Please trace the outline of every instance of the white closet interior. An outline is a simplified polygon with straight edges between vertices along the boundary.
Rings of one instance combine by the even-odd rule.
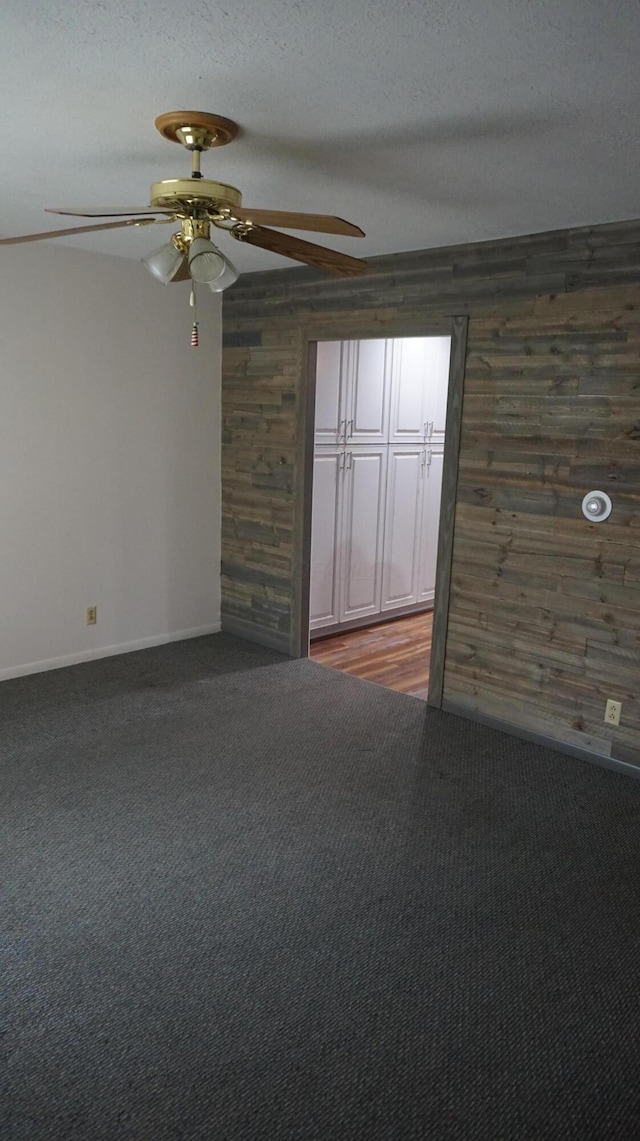
[[[450,349],[450,336],[377,340],[318,342],[317,359],[311,562],[310,631],[365,625],[392,612],[405,613],[430,608],[434,594]]]

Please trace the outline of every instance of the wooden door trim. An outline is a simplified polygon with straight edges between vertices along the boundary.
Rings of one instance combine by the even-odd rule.
[[[314,447],[316,345],[318,341],[335,340],[389,339],[412,336],[451,335],[451,350],[436,579],[434,606],[434,626],[430,668],[429,704],[441,707],[442,701],[455,511],[468,319],[465,315],[448,319],[400,320],[368,329],[359,324],[351,329],[342,319],[334,325],[306,326],[301,331],[302,366],[298,415],[298,439],[302,447],[296,474],[297,493],[293,538],[292,571],[292,621],[290,653],[292,657],[307,657],[309,650],[309,621],[312,487]]]
[[[317,341],[322,340],[334,340],[347,338],[313,336],[312,330],[302,330],[302,367],[300,381],[300,397],[297,416],[297,437],[301,452],[294,477],[294,486],[297,490],[292,539],[292,557],[291,638],[290,653],[293,658],[308,657],[309,653],[310,591],[313,471],[315,445],[315,386],[317,355]]]
[[[434,614],[428,696],[428,704],[441,709],[443,699],[444,675],[453,550],[456,499],[457,493],[464,379],[468,326],[468,316],[456,316],[451,321],[451,346],[443,463],[442,487],[440,505],[439,531],[434,602]]]

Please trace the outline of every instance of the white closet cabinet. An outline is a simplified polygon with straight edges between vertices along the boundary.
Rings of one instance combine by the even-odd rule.
[[[444,447],[450,360],[451,339],[449,336],[426,338],[428,353],[427,386],[429,391],[427,421],[431,427],[431,431],[428,437],[428,442],[440,447]]]
[[[420,547],[418,566],[417,601],[423,603],[433,602],[435,594],[435,586],[443,465],[443,446],[437,446],[427,451],[427,458],[429,462],[425,464],[420,532],[423,537]]]
[[[414,604],[418,601],[417,593],[422,511],[423,474],[425,447],[417,445],[389,446],[384,540],[381,611],[386,611]]]
[[[310,630],[363,618],[380,612],[381,604],[387,453],[386,446],[364,446],[350,449],[324,447],[316,449],[314,460],[314,479],[312,521],[310,611]]]
[[[372,444],[388,442],[388,428],[391,368],[392,342],[383,340],[365,340],[349,343],[349,367],[347,384],[346,437],[346,444]]]
[[[366,340],[359,342],[319,342],[317,347],[316,386],[315,446],[338,444],[363,444],[388,443],[392,342],[383,340]]]
[[[449,336],[353,342],[322,342],[318,344],[312,528],[310,630],[365,624],[377,615],[427,606],[434,599],[450,345]]]
[[[349,342],[318,342],[316,364],[315,433],[315,445],[337,445],[343,438],[345,423],[346,382],[349,352]]]
[[[390,443],[414,442],[431,443],[444,443],[450,350],[450,336],[421,338],[405,338],[392,341],[391,368],[392,377],[389,439]]]
[[[344,449],[335,447],[324,447],[316,450],[314,457],[313,483],[310,606],[310,629],[339,623],[340,619],[341,530],[342,522],[343,487],[342,470],[345,460]]]
[[[379,613],[381,606],[385,494],[386,488],[387,446],[364,446],[356,448],[347,448],[344,475],[344,518],[343,523],[340,621],[345,622]]]

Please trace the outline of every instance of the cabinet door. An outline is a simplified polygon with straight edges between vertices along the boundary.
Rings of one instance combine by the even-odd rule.
[[[358,445],[363,444],[386,443],[388,439],[389,398],[390,394],[390,355],[387,350],[388,341],[383,340],[365,340],[350,343],[348,376],[349,380],[345,415],[347,419],[347,442]]]
[[[311,562],[310,587],[310,630],[335,624],[339,621],[340,553],[340,542],[342,507],[344,449],[325,447],[317,450],[314,456],[312,507]]]
[[[343,435],[346,416],[344,405],[346,397],[345,385],[348,353],[348,342],[333,341],[317,343],[315,414],[315,445],[337,445]]]
[[[428,338],[404,338],[392,340],[392,384],[390,426],[389,439],[391,443],[413,443],[424,442],[426,429],[427,355]]]
[[[420,530],[420,545],[418,591],[418,601],[429,602],[434,600],[438,543],[443,461],[443,449],[438,447],[431,450],[431,462],[424,468],[424,489],[422,505],[422,524]]]
[[[443,443],[446,415],[450,346],[450,337],[407,338],[396,339],[392,342],[392,380],[389,442],[393,443],[408,442]]]
[[[384,537],[381,610],[385,611],[412,605],[418,601],[420,538],[424,466],[426,449],[424,445],[398,445],[389,447]]]
[[[437,445],[444,445],[449,373],[451,337],[427,337],[426,360],[426,374],[425,421],[433,427],[428,442]]]
[[[342,555],[342,573],[340,619],[344,621],[379,613],[381,605],[382,558],[386,477],[387,446],[349,448],[346,455]]]

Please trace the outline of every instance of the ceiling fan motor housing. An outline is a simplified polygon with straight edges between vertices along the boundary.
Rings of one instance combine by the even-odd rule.
[[[216,215],[221,218],[232,217],[234,208],[242,205],[242,195],[237,188],[208,179],[179,178],[162,180],[151,185],[149,206],[173,210],[177,215],[192,216],[199,210],[204,214]]]

